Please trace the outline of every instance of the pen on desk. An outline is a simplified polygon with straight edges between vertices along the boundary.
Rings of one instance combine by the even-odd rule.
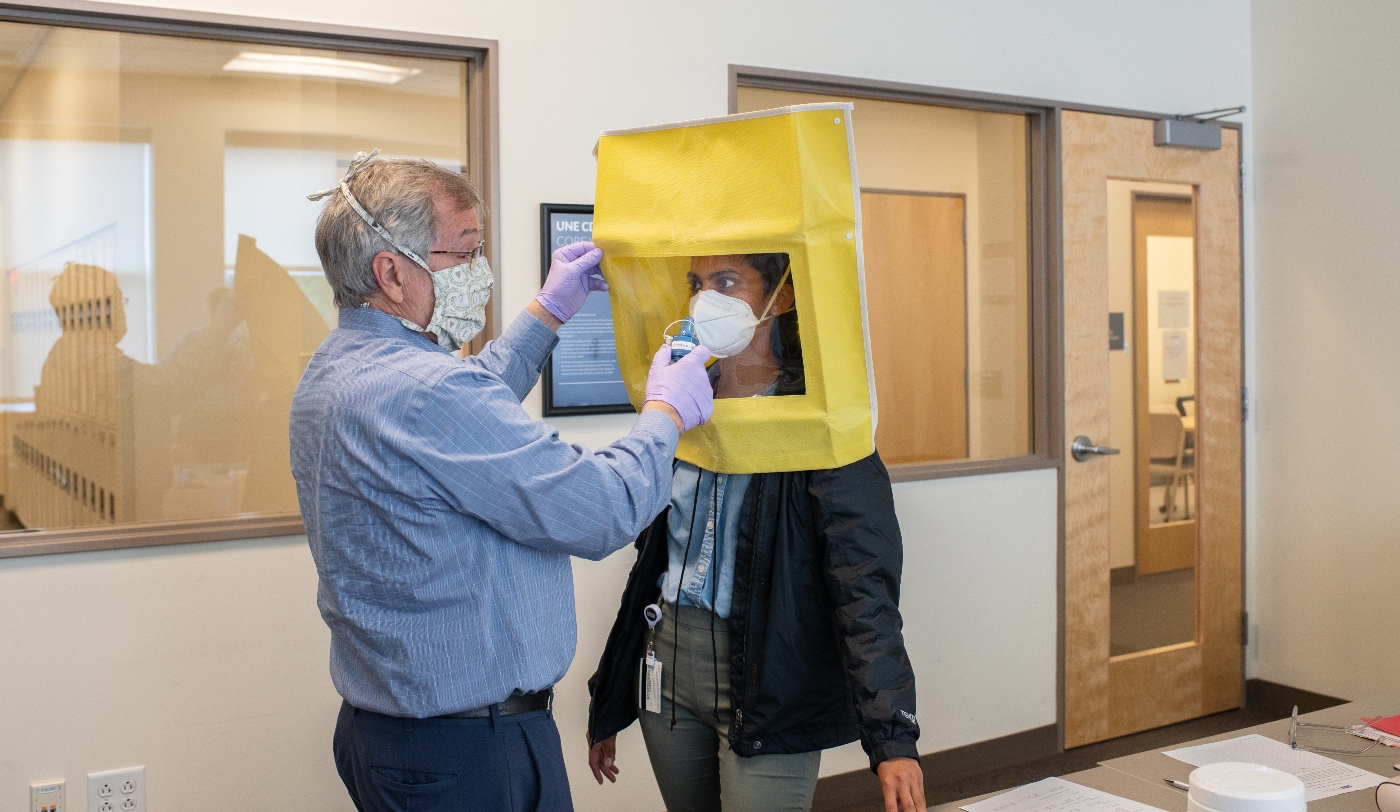
[[[1164,781],[1171,786],[1182,790],[1189,791],[1190,787],[1188,783],[1173,779],[1167,778]]]

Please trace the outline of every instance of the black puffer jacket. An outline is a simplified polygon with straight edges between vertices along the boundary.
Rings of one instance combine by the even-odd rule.
[[[729,629],[731,634],[730,689],[735,714],[729,730],[729,746],[740,755],[812,752],[860,739],[873,767],[890,757],[916,757],[915,679],[903,643],[898,603],[902,562],[902,545],[888,474],[876,453],[837,469],[755,475],[750,481],[741,509]],[[637,717],[635,682],[647,632],[642,609],[657,599],[659,578],[667,566],[667,516],[665,512],[636,541],[639,552],[597,672],[590,680],[589,735],[598,742],[629,726]]]

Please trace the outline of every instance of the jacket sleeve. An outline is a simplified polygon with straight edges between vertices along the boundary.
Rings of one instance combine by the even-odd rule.
[[[898,605],[902,564],[902,543],[888,473],[877,453],[855,463],[827,471],[813,472],[807,485],[817,507],[817,530],[824,547],[826,588],[833,608],[835,629],[849,689],[857,711],[863,747],[869,756],[872,770],[881,762],[894,757],[918,758],[915,681],[902,636],[902,620]]]
[[[646,605],[655,601],[658,593],[657,583],[667,564],[666,525],[668,510],[664,510],[637,541],[638,557],[628,578],[616,620],[610,632],[597,670],[587,682],[590,698],[587,730],[590,742],[599,742],[629,726],[638,717],[636,679],[645,647],[647,628],[642,612]]]

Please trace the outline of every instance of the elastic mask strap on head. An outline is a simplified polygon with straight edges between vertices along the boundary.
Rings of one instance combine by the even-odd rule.
[[[767,314],[776,300],[777,295],[781,292],[782,288],[790,276],[791,266],[790,261],[783,275],[775,289],[766,304],[763,312]],[[760,322],[779,316],[784,314],[780,313],[779,314],[767,315],[761,318]]]
[[[320,191],[307,196],[309,200],[316,201],[331,195],[338,191],[342,193],[352,208],[368,226],[398,251],[406,256],[431,274],[432,272],[427,263],[417,254],[401,245],[371,216],[350,191],[348,183],[363,166],[367,164],[380,153],[380,149],[376,148],[369,153],[358,152],[351,161],[345,175],[336,187]]]

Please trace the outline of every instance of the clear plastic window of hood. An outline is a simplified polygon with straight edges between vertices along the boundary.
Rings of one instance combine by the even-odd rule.
[[[677,316],[692,316],[695,326],[695,340],[713,351],[708,371],[716,399],[800,395],[806,392],[801,342],[788,254],[781,252],[703,256],[673,259],[672,265],[688,266],[684,283],[690,297],[688,311]],[[682,328],[678,323],[667,332],[674,337]]]

